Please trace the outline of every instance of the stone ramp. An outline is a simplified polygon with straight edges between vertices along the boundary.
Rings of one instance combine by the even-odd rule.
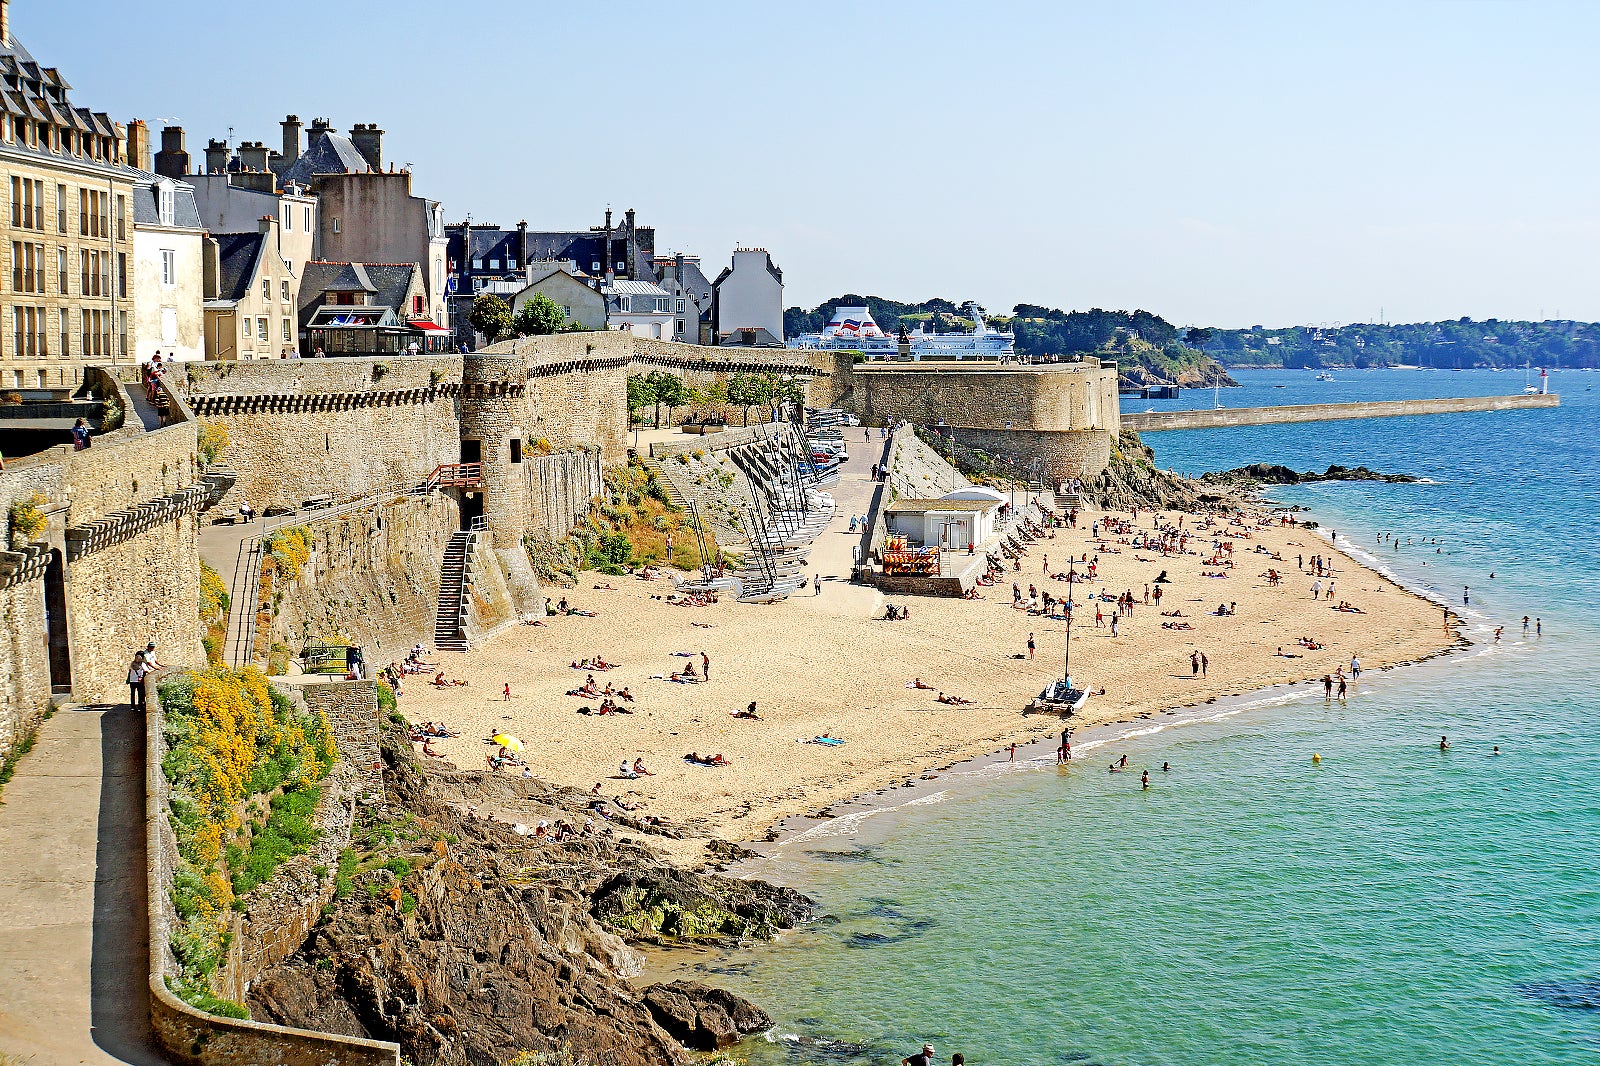
[[[154,1049],[148,1018],[148,919],[145,894],[144,718],[125,707],[67,707],[41,725],[38,740],[0,796],[0,1054],[27,1064],[112,1063],[159,1064],[169,1061]]]

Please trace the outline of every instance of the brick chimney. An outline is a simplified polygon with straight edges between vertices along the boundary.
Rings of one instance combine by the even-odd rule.
[[[205,154],[205,173],[210,174],[221,174],[226,172],[230,153],[226,141],[215,139],[209,139]]]
[[[301,152],[301,141],[303,126],[297,115],[290,114],[282,123],[282,166],[286,169],[293,166],[297,162]]]
[[[127,158],[129,166],[149,172],[152,168],[152,160],[148,126],[143,120],[134,119],[127,126]]]
[[[525,219],[518,222],[517,231],[517,253],[519,266],[526,269],[528,261],[528,224]]]
[[[186,136],[183,127],[170,125],[163,128],[162,135],[162,147],[155,157],[155,171],[163,176],[180,180],[188,174],[190,161],[186,146]]]
[[[380,129],[376,123],[370,124],[357,124],[350,130],[350,137],[353,144],[360,153],[370,169],[374,172],[382,172],[382,139],[384,131]]]
[[[258,173],[268,171],[268,151],[263,142],[243,142],[239,148],[239,157],[242,167],[246,170]]]

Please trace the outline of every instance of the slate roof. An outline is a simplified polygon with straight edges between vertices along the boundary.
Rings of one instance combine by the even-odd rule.
[[[405,305],[405,298],[412,285],[412,280],[418,268],[415,264],[374,264],[312,261],[305,264],[302,275],[299,300],[300,319],[305,323],[323,303],[327,291],[362,291],[368,294],[367,305],[390,309],[400,318],[409,318],[410,309]]]
[[[213,234],[219,245],[219,271],[217,299],[223,301],[237,301],[244,298],[248,293],[255,274],[257,262],[264,246],[266,235],[258,232]]]
[[[134,222],[136,226],[160,226],[158,191],[159,183],[162,179],[152,175],[144,175],[135,181],[133,189]],[[174,181],[174,228],[191,229],[203,229],[192,185]]]
[[[370,169],[365,159],[348,136],[329,129],[321,132],[319,136],[309,144],[294,164],[279,173],[280,186],[293,182],[310,188],[314,176],[320,174],[365,173]]]
[[[605,240],[603,231],[528,231],[528,261],[551,260],[575,262],[582,271],[590,271],[594,262],[607,263],[626,258],[627,240],[623,229],[613,229],[611,258],[602,253]],[[462,255],[461,225],[448,227],[449,237],[448,254],[457,260],[458,269],[480,274],[489,271],[488,260],[498,259],[503,263],[517,254],[518,230],[472,226],[468,255]],[[657,276],[642,239],[633,274],[641,279],[653,279]],[[471,270],[471,262],[474,258],[485,262],[483,270]],[[638,227],[642,238],[648,227]]]
[[[718,346],[743,347],[769,347],[780,348],[784,347],[783,342],[764,327],[748,327],[753,329],[755,334],[752,343],[747,345],[744,340],[744,328],[721,334],[717,342]]]
[[[55,68],[42,67],[13,35],[8,41],[0,41],[0,110],[20,118],[50,122],[58,126],[108,137],[116,136],[115,126],[109,115],[73,105],[67,96],[70,86]],[[45,163],[69,161],[75,165],[91,167],[127,176],[140,173],[120,161],[96,160],[89,157],[49,151],[44,147],[32,148],[20,142],[3,146],[5,152],[35,157]],[[14,89],[6,79],[16,77],[24,87]],[[38,93],[28,85],[33,82],[39,83]]]

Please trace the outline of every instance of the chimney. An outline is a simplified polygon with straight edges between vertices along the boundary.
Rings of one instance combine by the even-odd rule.
[[[638,246],[635,225],[635,209],[629,208],[625,214],[627,234],[626,241],[626,275],[631,279],[637,279]]]
[[[301,152],[301,140],[303,127],[297,115],[290,114],[282,123],[282,164],[285,169],[291,167],[297,162]]]
[[[216,299],[219,294],[220,264],[220,249],[218,240],[207,235],[203,240],[202,250],[203,256],[203,291],[205,299]]]
[[[679,252],[674,256],[674,279],[681,294],[687,292],[684,282],[684,274],[685,258],[683,253]]]
[[[608,208],[605,213],[605,219],[602,252],[602,258],[603,276],[607,282],[613,281],[615,276],[612,248],[612,211]]]
[[[360,153],[372,172],[382,172],[382,141],[383,131],[375,123],[370,124],[357,124],[350,130],[350,137],[354,146]]]
[[[148,126],[143,120],[134,119],[127,126],[127,152],[128,164],[137,169],[148,171],[152,170],[152,161]]]
[[[210,138],[205,153],[205,172],[209,174],[221,174],[226,172],[229,156],[229,150],[225,141]]]
[[[263,143],[259,141],[241,143],[239,150],[239,159],[244,170],[259,173],[268,171],[268,151]]]
[[[261,216],[258,221],[258,233],[269,235],[275,232],[278,222],[278,218],[276,214]]]
[[[526,269],[528,261],[528,225],[525,219],[518,222],[517,231],[517,253],[519,265]]]
[[[180,180],[187,175],[189,168],[189,156],[186,150],[185,132],[182,126],[164,126],[162,133],[162,147],[155,157],[155,171],[163,176]]]

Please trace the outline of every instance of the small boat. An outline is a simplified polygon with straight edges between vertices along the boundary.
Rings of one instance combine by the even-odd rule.
[[[1066,680],[1055,680],[1027,705],[1023,714],[1054,714],[1064,718],[1069,717],[1084,707],[1091,693],[1087,690],[1071,687]]]
[[[1316,380],[1321,381],[1331,381],[1335,380],[1331,374],[1325,371],[1316,375]]]

